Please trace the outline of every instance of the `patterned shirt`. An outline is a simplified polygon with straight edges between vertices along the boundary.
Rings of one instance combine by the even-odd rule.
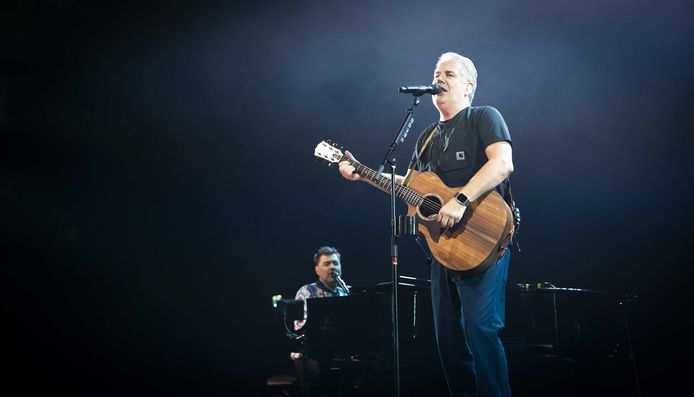
[[[338,286],[335,291],[332,291],[318,280],[316,282],[302,286],[296,293],[295,299],[300,300],[304,300],[304,320],[295,322],[294,326],[295,330],[302,328],[306,321],[307,317],[307,308],[306,299],[340,296],[345,296],[349,294]]]

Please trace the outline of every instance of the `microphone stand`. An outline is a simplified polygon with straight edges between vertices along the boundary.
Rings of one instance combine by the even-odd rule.
[[[395,393],[396,397],[400,397],[400,365],[399,342],[398,295],[398,253],[397,230],[397,222],[395,210],[396,201],[395,198],[395,175],[396,163],[395,150],[398,144],[403,142],[414,122],[413,114],[415,107],[419,104],[421,94],[414,93],[413,104],[407,109],[405,118],[393,141],[388,147],[383,161],[379,167],[373,180],[377,180],[382,174],[386,164],[390,165],[391,183],[390,189],[391,197],[391,256],[392,282],[391,317],[393,333],[393,349]]]
[[[338,286],[343,289],[346,293],[348,296],[350,293],[350,291],[348,287],[344,281],[339,275],[335,274],[334,277],[337,282]]]

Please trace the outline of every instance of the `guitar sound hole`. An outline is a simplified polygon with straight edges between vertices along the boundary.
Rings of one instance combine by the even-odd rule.
[[[441,201],[436,197],[432,196],[428,196],[424,198],[423,203],[419,207],[419,211],[424,218],[426,219],[432,216],[437,214],[441,207]]]

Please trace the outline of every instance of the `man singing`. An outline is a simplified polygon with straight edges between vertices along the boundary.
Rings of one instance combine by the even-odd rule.
[[[430,171],[438,175],[445,184],[451,187],[459,187],[459,191],[452,197],[444,197],[445,204],[437,214],[437,220],[443,228],[448,228],[460,222],[468,205],[494,188],[508,202],[510,198],[508,177],[513,171],[511,139],[505,121],[496,109],[489,106],[471,107],[477,84],[477,71],[471,60],[456,53],[448,52],[440,56],[434,72],[433,82],[442,88],[442,92],[432,96],[433,103],[439,113],[439,121],[431,125],[419,136],[410,167],[417,171]],[[444,372],[451,396],[511,396],[506,358],[498,333],[504,326],[505,292],[511,250],[507,250],[484,274],[468,275],[448,269],[434,259],[431,270],[431,286],[436,338]],[[355,173],[355,168],[346,161],[339,164],[340,172],[346,179],[368,181]],[[405,178],[397,175],[396,182],[402,184]]]
[[[304,325],[308,317],[306,300],[309,299],[349,295],[345,285],[340,285],[340,277],[342,270],[340,261],[341,256],[335,247],[324,246],[319,248],[313,257],[314,263],[314,269],[318,277],[318,281],[304,285],[296,293],[295,299],[304,301],[304,321],[295,321],[295,330],[301,329]],[[297,374],[300,380],[319,380],[321,377],[321,370],[319,362],[314,357],[303,357],[297,352],[292,352],[291,357],[294,362]]]

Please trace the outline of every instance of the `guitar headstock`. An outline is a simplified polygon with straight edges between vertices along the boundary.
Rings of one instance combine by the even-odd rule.
[[[319,143],[315,148],[314,155],[318,158],[326,161],[327,165],[331,166],[338,163],[343,160],[344,155],[342,151],[337,148],[338,144],[330,141],[331,140],[327,140]]]

